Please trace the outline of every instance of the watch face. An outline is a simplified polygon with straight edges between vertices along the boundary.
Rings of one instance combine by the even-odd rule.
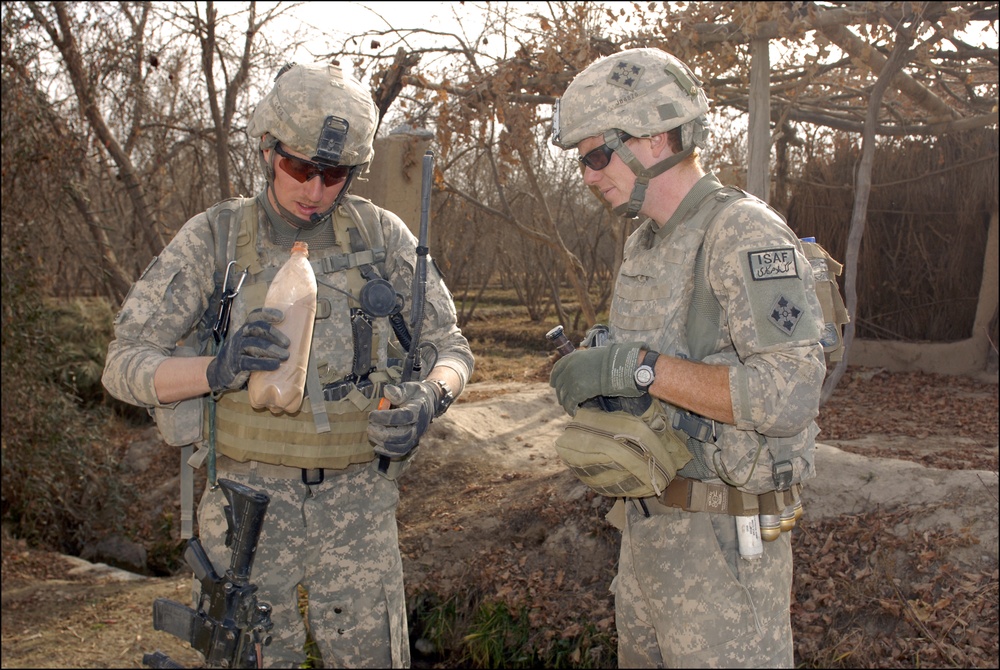
[[[654,381],[654,374],[652,368],[646,365],[641,365],[635,372],[634,378],[638,387],[648,387]]]

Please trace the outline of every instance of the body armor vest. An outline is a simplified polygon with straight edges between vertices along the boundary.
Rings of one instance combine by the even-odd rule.
[[[295,414],[272,414],[268,409],[253,409],[246,390],[223,393],[215,403],[215,443],[217,452],[238,461],[251,460],[294,467],[342,469],[352,464],[371,461],[375,455],[367,436],[368,416],[378,406],[383,385],[398,379],[398,371],[388,367],[388,329],[372,327],[375,320],[357,306],[368,279],[377,276],[371,267],[383,263],[385,253],[378,213],[374,205],[360,198],[346,197],[332,217],[337,242],[311,263],[317,276],[317,310],[309,372],[318,378],[319,384],[312,387],[333,400],[309,398]],[[217,213],[219,229],[230,224],[229,236],[236,234],[234,259],[238,270],[248,270],[241,292],[244,314],[262,306],[269,286],[278,268],[262,266],[258,243],[259,225],[258,208],[255,199],[225,202],[226,208]],[[316,353],[316,333],[330,333],[332,328],[343,337],[338,341],[354,350],[352,369],[346,375]],[[314,413],[325,409],[330,429],[320,432]]]
[[[731,344],[725,346],[721,308],[708,283],[702,248],[706,233],[723,209],[750,195],[733,187],[720,187],[707,192],[702,201],[673,231],[660,231],[670,234],[669,246],[656,245],[650,225],[630,239],[616,284],[609,317],[614,338],[619,341],[643,341],[652,349],[675,356],[731,365],[739,364],[739,360]],[[818,431],[815,425],[795,436],[775,438],[713,422],[664,402],[670,424],[685,440],[693,458],[677,474],[696,480],[720,479],[746,493],[760,494],[775,490],[783,490],[813,475],[813,441]]]

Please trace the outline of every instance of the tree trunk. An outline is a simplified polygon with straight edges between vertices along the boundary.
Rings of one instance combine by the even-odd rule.
[[[859,254],[866,224],[866,213],[870,195],[872,170],[879,108],[883,97],[895,75],[907,61],[909,47],[913,41],[913,35],[905,28],[900,27],[896,33],[897,39],[892,51],[873,87],[865,119],[861,155],[855,187],[855,198],[846,251],[844,277],[846,304],[851,321],[846,324],[844,335],[844,356],[827,378],[822,389],[820,402],[821,406],[829,399],[847,367],[855,330],[854,318],[857,313],[857,281]]]
[[[53,6],[62,35],[55,29],[38,9],[32,6],[33,15],[46,31],[63,58],[81,109],[100,142],[115,162],[129,198],[134,208],[136,220],[143,223],[140,227],[149,251],[153,255],[159,253],[165,245],[157,219],[147,201],[145,193],[134,165],[106,123],[99,109],[94,92],[88,81],[83,61],[70,23],[69,10],[65,3],[53,2]]]
[[[547,201],[542,192],[528,156],[524,156],[519,149],[516,149],[521,157],[521,162],[535,197],[541,208],[546,226],[549,230],[550,237],[546,244],[563,260],[562,266],[566,269],[566,275],[573,287],[580,305],[581,312],[589,325],[594,325],[596,321],[596,313],[590,299],[582,265],[579,260],[564,243],[549,209]]]

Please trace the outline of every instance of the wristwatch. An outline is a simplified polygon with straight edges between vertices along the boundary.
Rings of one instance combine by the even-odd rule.
[[[435,411],[434,418],[441,416],[450,406],[454,401],[454,395],[446,382],[437,379],[426,380],[439,386],[441,395],[437,407]]]
[[[647,351],[641,363],[634,372],[634,379],[636,386],[639,391],[644,393],[648,391],[655,379],[655,366],[660,354],[654,351]]]

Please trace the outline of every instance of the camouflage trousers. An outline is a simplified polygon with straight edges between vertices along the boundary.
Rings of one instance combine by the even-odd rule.
[[[652,514],[647,518],[639,505],[631,500],[626,506],[618,573],[610,588],[615,596],[619,667],[668,668],[791,668],[794,663],[790,616],[792,558],[789,533],[784,533],[774,542],[764,542],[764,557],[750,561],[739,558],[735,521],[733,516],[687,512],[648,502]]]
[[[327,470],[323,483],[308,486],[299,479],[283,479],[260,476],[253,467],[248,474],[226,473],[221,468],[218,476],[244,484],[271,496],[251,573],[251,582],[259,587],[258,600],[272,605],[272,641],[263,654],[266,667],[300,667],[305,662],[306,624],[300,612],[298,590],[300,584],[308,594],[308,627],[321,652],[323,667],[345,667],[402,668],[410,665],[403,577],[395,514],[399,498],[397,484],[377,474],[375,462],[333,472]],[[227,525],[223,509],[226,501],[221,489],[207,489],[198,507],[199,535],[218,572],[229,567],[231,554],[224,544]],[[195,603],[200,584],[195,580]]]

